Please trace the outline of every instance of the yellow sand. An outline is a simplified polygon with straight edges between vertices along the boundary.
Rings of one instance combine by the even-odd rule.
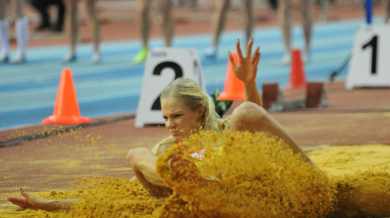
[[[316,164],[325,172],[329,175],[329,177],[335,185],[335,188],[338,192],[338,203],[336,207],[337,210],[335,214],[340,217],[359,217],[357,216],[371,217],[375,216],[380,217],[390,217],[390,146],[382,145],[366,145],[364,146],[343,146],[331,147],[321,150],[316,150],[309,153],[309,155]]]
[[[322,170],[317,169],[301,161],[300,157],[293,155],[283,142],[257,134],[227,132],[220,138],[217,134],[207,133],[193,136],[182,143],[184,149],[196,150],[200,146],[205,148],[205,157],[197,170],[181,169],[193,179],[178,178],[168,169],[167,160],[171,157],[183,154],[183,149],[175,146],[158,158],[157,170],[174,192],[168,199],[159,199],[149,196],[139,183],[117,178],[101,178],[81,179],[74,191],[31,193],[46,199],[61,199],[80,198],[80,202],[75,205],[71,210],[51,212],[26,210],[22,211],[0,211],[0,217],[80,217],[328,217],[385,216],[390,214],[390,176],[389,168],[390,147],[377,145],[329,147],[321,150],[312,151],[308,154]],[[212,178],[220,181],[196,182],[194,180],[200,177]],[[221,154],[215,156],[215,148],[223,147]]]

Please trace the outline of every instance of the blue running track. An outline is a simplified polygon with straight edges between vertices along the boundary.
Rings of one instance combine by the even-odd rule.
[[[22,125],[31,125],[40,123],[42,119],[52,115],[62,68],[67,67],[71,68],[80,109],[82,115],[90,118],[132,112],[136,111],[141,88],[144,66],[132,64],[131,60],[136,54],[140,48],[140,40],[129,40],[125,41],[103,42],[101,47],[103,62],[94,66],[89,60],[92,48],[91,44],[83,44],[78,47],[79,60],[75,63],[61,64],[60,59],[68,50],[68,46],[50,46],[29,48],[27,52],[27,63],[22,65],[0,64],[0,129],[18,128]],[[365,23],[364,19],[354,19],[315,25],[313,35],[312,60],[305,66],[307,81],[328,81],[330,73],[338,67],[342,61],[352,49],[357,27]],[[197,48],[201,57],[203,73],[208,93],[212,93],[216,88],[223,89],[227,64],[227,51],[235,50],[235,41],[239,38],[244,41],[243,31],[224,31],[220,43],[217,60],[213,61],[205,60],[202,55],[204,51],[210,44],[211,34],[203,34],[175,37],[173,47],[186,47]],[[255,45],[260,45],[262,54],[258,70],[257,83],[260,89],[262,83],[269,82],[278,82],[281,88],[288,84],[289,67],[280,65],[280,61],[283,55],[283,49],[280,30],[276,27],[256,28],[254,32]],[[303,49],[303,35],[300,26],[294,26],[293,37],[294,47]],[[164,41],[160,38],[151,39],[150,47],[162,47]],[[379,17],[374,19],[374,23],[381,23],[383,19]],[[338,78],[342,79],[346,74],[348,66]]]

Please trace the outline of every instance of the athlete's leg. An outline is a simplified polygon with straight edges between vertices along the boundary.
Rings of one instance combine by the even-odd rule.
[[[7,3],[6,1],[0,1],[0,20],[6,19],[7,15],[6,11]]]
[[[213,36],[212,47],[217,48],[219,42],[220,36],[225,24],[226,16],[230,0],[217,0],[216,3],[215,8],[215,12],[213,13],[212,24],[212,32]]]
[[[137,148],[129,151],[127,157],[130,164],[133,169],[134,173],[138,180],[149,193],[151,195],[157,197],[163,197],[167,196],[172,193],[172,190],[164,186],[166,186],[163,180],[157,172],[156,167],[157,157],[151,153],[148,149],[144,148]]]
[[[212,42],[212,46],[206,50],[205,54],[206,58],[211,59],[215,59],[221,33],[224,27],[225,23],[226,16],[230,0],[217,0],[215,3],[215,7],[214,12],[212,18],[212,26],[211,24],[212,29],[212,33],[213,37]]]
[[[99,22],[97,14],[96,5],[96,0],[86,0],[86,3],[89,15],[90,21],[91,34],[92,36],[94,48],[93,49],[92,63],[97,63],[101,61],[100,55],[100,51],[99,47],[100,43],[100,39]]]
[[[150,22],[148,14],[151,1],[152,0],[138,0],[138,25],[140,33],[141,33],[142,47],[141,51],[133,58],[133,62],[137,64],[143,62],[146,58],[147,57],[148,45],[150,26]]]
[[[284,48],[284,56],[282,59],[282,64],[286,65],[290,63],[291,59],[291,32],[290,13],[291,1],[289,0],[279,0],[278,3],[278,17],[282,31],[282,35]]]
[[[384,16],[384,23],[390,24],[390,0],[384,0],[384,7],[385,11]]]
[[[16,18],[17,16],[16,25],[16,36],[18,47],[17,52],[13,61],[13,63],[17,64],[25,62],[25,51],[28,43],[29,31],[29,23],[28,18],[24,16],[24,5],[25,1],[23,0],[15,0]]]
[[[305,41],[305,53],[304,58],[303,58],[305,62],[310,60],[311,56],[311,50],[312,30],[312,26],[311,9],[312,0],[302,0],[302,10],[303,26]]]
[[[252,37],[252,33],[254,25],[254,11],[253,0],[244,0],[245,5],[244,6],[245,11],[243,12],[246,14],[244,22],[245,24],[246,42],[246,44],[250,42],[249,41]]]
[[[139,15],[139,26],[141,34],[142,44],[143,48],[148,48],[148,43],[150,27],[149,13],[149,9],[151,1],[152,0],[139,0],[139,7],[138,11]]]
[[[172,10],[172,0],[160,0],[161,4],[162,23],[164,36],[165,40],[165,45],[168,47],[172,46],[171,45],[173,34],[173,27]]]
[[[319,17],[321,21],[326,22],[328,17],[328,10],[329,0],[320,0],[320,13]]]
[[[263,108],[256,104],[251,102],[244,102],[238,107],[234,110],[231,119],[231,131],[240,131],[259,132],[263,132],[267,133],[272,136],[275,136],[285,141],[290,147],[295,154],[301,154],[304,160],[310,163],[314,166],[316,166],[314,162],[306,155],[292,136]]]
[[[0,1],[0,49],[1,47],[0,54],[0,63],[5,63],[9,61],[9,24],[7,19],[6,18],[6,9],[7,5],[6,1]]]
[[[78,13],[77,9],[78,5],[78,0],[66,0],[67,6],[68,16],[69,14],[68,23],[68,32],[69,36],[70,50],[68,54],[64,57],[62,61],[65,62],[72,62],[76,61],[77,57],[76,56],[76,46],[78,35],[78,29],[79,31],[78,22]]]

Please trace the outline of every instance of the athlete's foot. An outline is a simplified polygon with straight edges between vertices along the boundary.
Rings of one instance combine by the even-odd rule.
[[[101,62],[102,60],[100,55],[98,54],[93,54],[91,58],[91,62],[94,64],[97,64]]]
[[[25,56],[21,54],[17,54],[15,58],[13,59],[12,63],[15,64],[21,64],[25,62],[26,60],[25,61]]]
[[[285,54],[281,60],[281,64],[284,66],[288,65],[289,63],[290,65],[291,59],[291,55],[287,54]]]
[[[0,54],[0,63],[8,63],[9,62],[9,58],[8,54]]]
[[[139,53],[133,58],[133,63],[135,64],[139,64],[143,62],[144,62],[147,57],[148,51],[148,49],[144,48],[142,49],[141,49]]]
[[[214,60],[216,59],[216,55],[217,51],[216,48],[211,47],[205,50],[205,58],[209,60]]]
[[[75,62],[77,60],[77,56],[74,54],[69,54],[65,55],[61,61],[63,63]]]

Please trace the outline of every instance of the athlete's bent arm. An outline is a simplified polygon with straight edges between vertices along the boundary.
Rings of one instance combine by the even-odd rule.
[[[257,68],[260,58],[260,47],[257,47],[254,52],[253,57],[251,53],[252,51],[253,39],[251,39],[248,44],[246,57],[243,56],[240,46],[239,40],[237,40],[236,45],[237,52],[239,60],[239,64],[235,64],[233,56],[229,51],[228,56],[229,60],[232,65],[233,70],[238,79],[240,79],[244,83],[245,95],[245,101],[249,101],[254,103],[260,106],[262,106],[261,98],[255,81],[257,73]]]

